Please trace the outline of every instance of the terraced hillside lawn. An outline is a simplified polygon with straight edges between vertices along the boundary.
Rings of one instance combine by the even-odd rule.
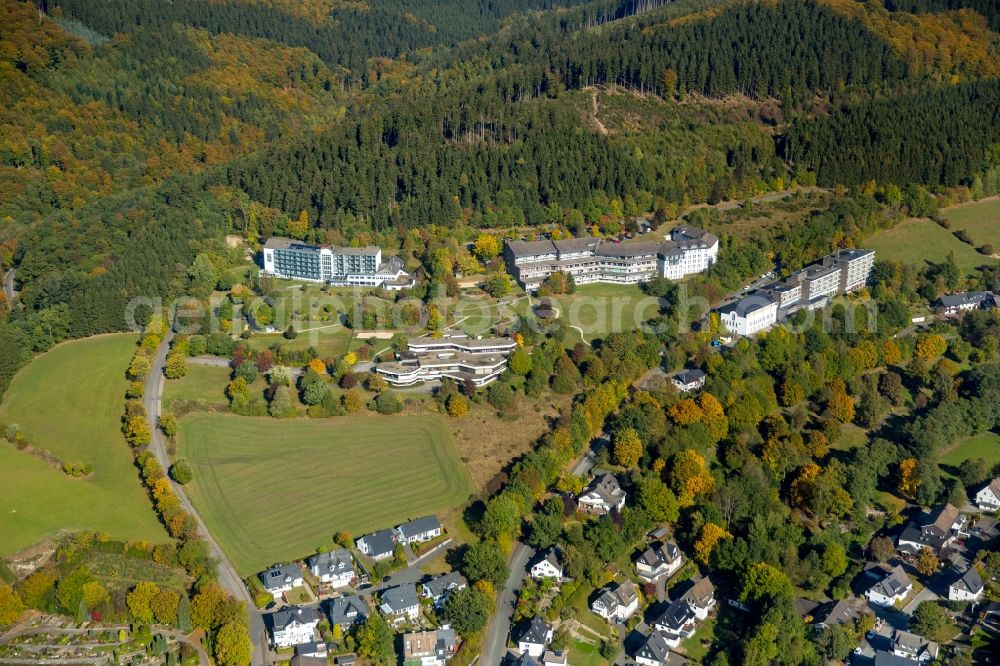
[[[64,461],[92,463],[95,472],[86,479],[71,478],[49,464],[0,440],[0,555],[9,554],[67,529],[88,529],[103,532],[115,538],[161,541],[167,538],[140,483],[132,457],[119,429],[127,381],[123,377],[134,349],[135,337],[128,334],[96,337],[62,344],[36,359],[18,373],[0,405],[0,424],[18,424],[29,443]]]
[[[201,413],[183,417],[180,426],[180,453],[193,463],[196,478],[186,487],[204,520],[241,574],[250,575],[278,561],[305,557],[323,545],[329,545],[335,532],[346,530],[353,535],[398,524],[405,520],[451,508],[467,500],[473,488],[443,419],[434,416],[356,417],[282,420]]]
[[[980,254],[969,245],[958,240],[952,233],[931,220],[914,218],[902,221],[894,227],[877,233],[865,241],[865,246],[876,251],[876,260],[894,260],[924,268],[928,261],[937,263],[944,261],[949,252],[954,252],[959,267],[968,274],[977,268],[993,260]]]

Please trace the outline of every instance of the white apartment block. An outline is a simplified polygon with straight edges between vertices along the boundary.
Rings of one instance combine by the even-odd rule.
[[[460,383],[469,380],[477,387],[492,383],[506,368],[509,355],[517,345],[511,338],[472,338],[461,334],[447,337],[437,338],[423,337],[408,340],[408,349],[397,353],[395,361],[382,363],[375,366],[375,372],[385,377],[388,382],[396,386],[409,386],[419,382],[435,380],[448,377]]]
[[[801,309],[816,310],[829,304],[833,296],[859,290],[867,283],[874,265],[874,251],[861,249],[844,249],[825,257],[820,261],[793,273],[783,280],[771,283],[743,298],[718,309],[720,319],[730,332],[744,336],[753,335],[770,327],[789,314]]]
[[[273,237],[266,242],[262,251],[264,273],[275,277],[341,286],[382,287],[391,290],[398,290],[412,286],[413,280],[403,269],[402,259],[391,257],[383,263],[380,248],[373,246],[359,248],[324,245],[311,245],[285,238]]]
[[[577,285],[598,282],[624,284],[640,283],[655,277],[677,279],[707,270],[717,258],[719,245],[718,238],[708,232],[685,225],[674,228],[665,242],[641,241],[623,243],[595,238],[574,238],[565,240],[519,241],[508,241],[503,249],[508,272],[527,290],[536,290],[549,275],[561,271],[572,276]]]

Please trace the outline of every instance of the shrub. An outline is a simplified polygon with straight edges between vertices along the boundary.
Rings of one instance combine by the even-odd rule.
[[[63,463],[63,470],[67,475],[78,478],[88,475],[93,471],[93,467],[90,463],[69,462]]]
[[[189,462],[185,459],[180,459],[170,467],[170,475],[178,484],[185,485],[192,480],[194,475],[193,470]]]
[[[393,392],[389,391],[384,391],[375,397],[373,404],[375,411],[381,414],[386,415],[400,413],[403,409],[403,404]]]

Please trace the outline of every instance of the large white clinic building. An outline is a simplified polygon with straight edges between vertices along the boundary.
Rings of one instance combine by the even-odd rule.
[[[273,237],[266,242],[262,251],[264,272],[275,277],[341,286],[384,287],[391,290],[412,286],[412,279],[403,269],[402,259],[391,257],[383,263],[380,248],[375,246],[357,248],[326,245],[311,245],[285,238]]]
[[[662,242],[650,241],[620,242],[588,237],[563,240],[509,241],[505,244],[504,257],[508,271],[525,290],[535,291],[549,275],[561,271],[572,276],[576,284],[600,282],[608,283],[633,284],[660,277],[677,280],[688,275],[705,271],[716,261],[719,248],[718,238],[708,232],[686,225],[681,225],[670,232],[667,240]]]
[[[768,328],[795,311],[803,309],[813,310],[826,307],[834,296],[860,290],[867,284],[874,266],[874,251],[862,249],[842,249],[813,264],[791,274],[785,279],[768,284],[745,297],[717,309],[721,321],[731,333],[743,336],[753,335]]]

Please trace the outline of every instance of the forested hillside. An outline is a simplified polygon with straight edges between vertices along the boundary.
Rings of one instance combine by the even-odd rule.
[[[992,187],[997,169],[997,75],[1000,71],[995,4],[978,0],[887,0],[882,5],[841,0],[742,2],[723,0],[510,0],[497,1],[183,0],[167,3],[144,0],[1,0],[0,25],[0,269],[17,265],[22,303],[8,317],[37,349],[61,337],[122,328],[121,304],[140,291],[165,296],[183,291],[197,246],[231,231],[250,235],[288,232],[286,221],[305,211],[311,240],[397,243],[404,231],[433,224],[448,228],[504,228],[546,222],[580,233],[588,221],[613,231],[625,217],[649,213],[667,219],[688,204],[740,198],[797,183],[836,186],[876,181],[933,188],[979,183],[981,192]],[[57,335],[33,335],[47,326]]]

